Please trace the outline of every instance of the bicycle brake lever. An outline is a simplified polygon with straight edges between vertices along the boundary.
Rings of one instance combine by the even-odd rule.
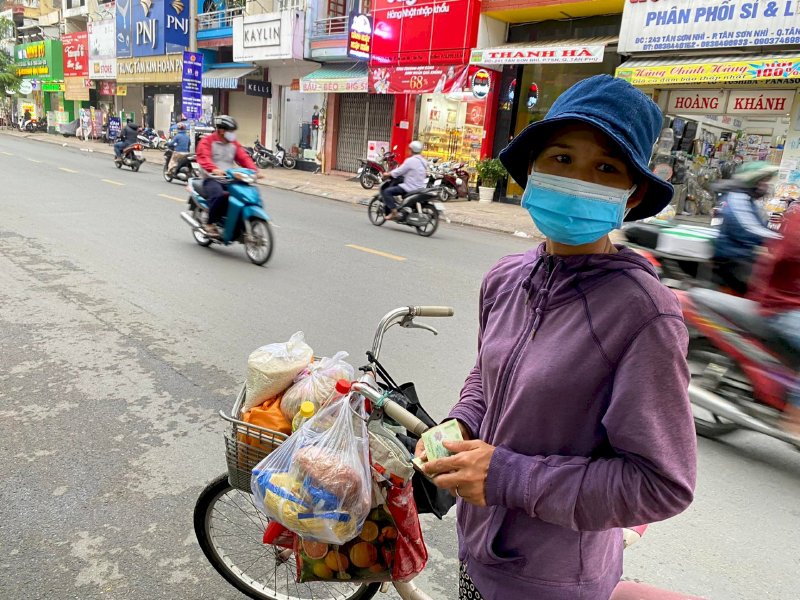
[[[438,336],[438,331],[433,327],[426,324],[416,323],[412,317],[406,317],[400,322],[401,327],[408,328],[416,328],[425,330],[429,331]]]

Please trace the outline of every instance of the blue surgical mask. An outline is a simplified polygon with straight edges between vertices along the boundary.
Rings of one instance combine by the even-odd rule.
[[[564,177],[540,173],[533,171],[530,176],[522,200],[522,206],[527,209],[538,229],[548,238],[559,243],[576,246],[590,243],[598,240],[615,229],[620,228],[627,212],[626,203],[637,188],[620,189]]]

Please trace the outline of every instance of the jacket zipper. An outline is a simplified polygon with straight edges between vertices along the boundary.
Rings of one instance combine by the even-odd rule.
[[[544,278],[545,284],[536,294],[534,305],[534,313],[532,317],[526,313],[526,325],[522,334],[518,339],[513,349],[505,370],[497,398],[505,400],[507,388],[511,375],[515,370],[522,352],[522,349],[528,340],[529,337],[531,341],[535,335],[536,331],[535,327],[541,324],[540,313],[536,312],[539,308],[544,293],[549,293],[549,287],[553,273],[553,258],[548,256],[544,265],[545,271]],[[490,431],[494,431],[502,411],[502,405],[496,412],[495,417],[492,422]]]

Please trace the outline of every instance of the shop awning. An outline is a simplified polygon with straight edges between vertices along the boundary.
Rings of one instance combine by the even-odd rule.
[[[202,84],[203,88],[228,89],[235,89],[239,87],[240,79],[252,73],[257,69],[254,65],[249,67],[233,67],[211,68],[207,71],[203,73]]]
[[[366,93],[368,89],[367,63],[355,63],[357,64],[327,65],[300,79],[301,91],[307,93]]]
[[[548,64],[597,63],[603,62],[604,54],[606,46],[618,44],[618,36],[592,38],[518,43],[509,44],[488,48],[472,50],[470,63],[484,66],[503,65]]]
[[[747,54],[715,56],[700,56],[682,59],[670,58],[637,58],[626,61],[616,71],[616,76],[626,80],[636,86],[651,87],[660,87],[691,84],[728,84],[762,82],[767,85],[797,85],[800,81],[800,51],[789,54],[779,54],[769,55]]]

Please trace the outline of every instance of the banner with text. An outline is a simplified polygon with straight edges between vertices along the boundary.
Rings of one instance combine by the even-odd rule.
[[[189,52],[183,52],[182,100],[182,113],[187,119],[194,120],[200,119],[203,111],[202,96],[203,55],[199,53]]]
[[[455,93],[469,90],[468,79],[469,65],[437,66],[433,65],[419,66],[371,68],[369,72],[369,92],[383,94]]]
[[[539,46],[531,47],[511,46],[471,50],[470,64],[489,65],[542,64],[575,63],[598,63],[603,62],[605,45],[589,45],[587,46]]]
[[[88,33],[85,31],[61,35],[63,51],[63,69],[65,77],[88,77],[89,73],[89,60]]]
[[[624,7],[618,50],[623,53],[648,52],[670,50],[695,50],[713,48],[734,48],[800,44],[800,0],[736,2],[728,0],[663,0],[656,3],[639,0],[627,0]]]
[[[93,79],[116,79],[116,26],[113,17],[101,20],[88,22],[87,26],[89,45],[89,77]]]
[[[679,84],[696,83],[718,84],[723,83],[800,84],[800,56],[788,58],[765,60],[705,62],[665,65],[645,65],[628,67],[624,64],[616,69],[616,76],[626,80],[637,86],[649,86],[660,87]]]

